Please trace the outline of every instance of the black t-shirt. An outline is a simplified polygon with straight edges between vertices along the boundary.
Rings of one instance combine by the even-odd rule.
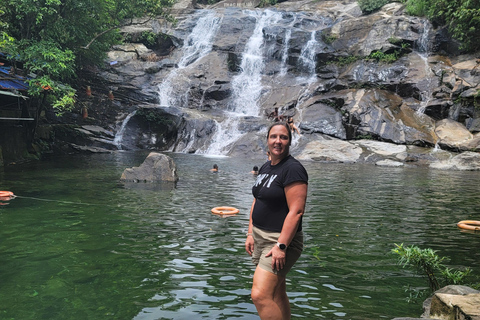
[[[276,232],[281,232],[284,221],[289,211],[285,194],[284,187],[294,182],[303,181],[308,183],[308,175],[305,169],[301,163],[290,155],[276,165],[272,166],[268,160],[260,169],[255,183],[252,189],[253,195],[256,199],[252,214],[252,222],[254,226],[264,230]],[[302,226],[300,221],[298,231],[302,230]]]

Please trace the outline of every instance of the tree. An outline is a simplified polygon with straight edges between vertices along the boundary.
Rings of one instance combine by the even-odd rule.
[[[439,25],[446,25],[454,38],[460,41],[464,50],[473,52],[474,51],[480,50],[480,41],[477,40],[480,38],[480,0],[458,0],[454,1],[448,0],[400,0],[406,4],[406,9],[408,14],[419,16],[425,16],[434,22]]]
[[[69,84],[75,77],[77,72],[82,66],[92,64],[98,65],[104,60],[106,53],[112,45],[122,42],[118,28],[132,23],[133,19],[137,17],[150,17],[162,16],[169,18],[166,8],[170,7],[176,0],[15,0],[0,0],[0,14],[3,22],[0,26],[1,35],[0,42],[0,50],[8,54],[13,63],[23,63],[23,67],[27,73],[35,73],[35,78],[30,80],[30,94],[34,96],[45,94],[46,88],[49,94],[51,106],[56,107],[56,111],[60,113],[73,107],[74,97],[75,92]],[[8,36],[9,41],[1,41]]]

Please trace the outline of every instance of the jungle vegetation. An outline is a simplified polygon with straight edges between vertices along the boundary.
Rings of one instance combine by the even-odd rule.
[[[120,27],[133,23],[135,17],[146,19],[161,16],[169,19],[168,10],[176,0],[6,0],[0,0],[0,52],[6,54],[14,65],[20,64],[25,73],[36,77],[30,80],[30,95],[36,97],[43,96],[48,98],[46,104],[58,113],[70,110],[75,103],[75,91],[71,85],[79,70],[88,65],[97,65],[103,62],[107,52],[113,44],[121,43]],[[467,52],[480,50],[480,0],[400,0],[405,3],[408,13],[429,18],[437,25],[446,25],[454,37],[462,43],[462,49]],[[376,11],[391,0],[357,0],[364,14]],[[265,1],[264,5],[276,3],[276,0]],[[216,0],[201,0],[209,3]]]
[[[121,43],[120,27],[133,24],[135,18],[147,19],[160,16],[169,19],[168,10],[176,0],[12,0],[0,0],[0,52],[4,54],[15,68],[21,68],[25,74],[33,78],[29,80],[29,95],[35,97],[44,96],[48,97],[46,104],[58,113],[71,109],[75,101],[75,91],[71,85],[79,70],[88,65],[98,65],[104,62],[106,54],[112,45]]]

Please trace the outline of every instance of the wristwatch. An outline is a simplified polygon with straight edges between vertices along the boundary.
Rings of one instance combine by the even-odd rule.
[[[278,247],[282,250],[285,250],[287,246],[285,244],[277,242],[276,245]]]

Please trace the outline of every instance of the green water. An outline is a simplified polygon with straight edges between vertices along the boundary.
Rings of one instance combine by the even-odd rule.
[[[253,268],[243,246],[252,197],[250,191],[255,178],[249,173],[253,166],[262,164],[262,160],[215,158],[184,154],[169,154],[175,159],[180,179],[177,184],[124,184],[118,180],[125,168],[140,165],[147,153],[118,152],[113,154],[84,156],[69,156],[40,162],[7,166],[0,173],[0,190],[12,191],[19,196],[0,208],[0,319],[136,319],[258,319],[249,295]],[[421,301],[412,305],[406,301],[405,285],[423,289],[428,284],[408,269],[402,269],[390,252],[396,242],[438,250],[439,255],[450,257],[452,267],[472,267],[474,274],[479,275],[478,267],[480,234],[460,232],[455,223],[465,219],[480,220],[479,172],[442,171],[413,168],[384,168],[371,165],[352,165],[305,162],[310,178],[307,212],[304,219],[306,250],[288,278],[288,291],[292,306],[293,319],[389,319],[402,316],[418,317],[422,313]],[[224,218],[211,214],[210,209],[217,206],[233,206],[241,210],[237,216]],[[209,172],[214,162],[220,166],[220,173]]]

